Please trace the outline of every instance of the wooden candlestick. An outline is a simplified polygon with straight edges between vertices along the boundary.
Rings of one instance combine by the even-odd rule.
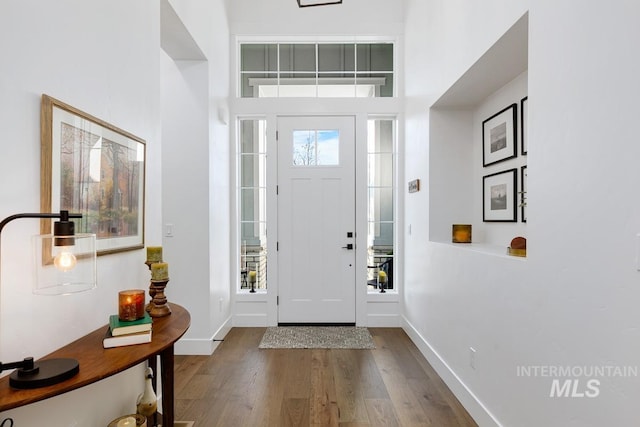
[[[145,310],[149,313],[153,307],[153,298],[155,294],[156,291],[154,287],[153,288],[153,283],[151,283],[149,288],[150,302],[146,305]],[[145,262],[150,272],[151,270],[151,265],[156,261],[152,261],[147,260]]]
[[[164,290],[169,280],[168,278],[164,280],[151,280],[151,287],[155,289],[154,296],[152,302],[151,301],[152,306],[149,312],[151,317],[163,317],[171,314],[171,309],[167,303],[167,299],[164,293]]]

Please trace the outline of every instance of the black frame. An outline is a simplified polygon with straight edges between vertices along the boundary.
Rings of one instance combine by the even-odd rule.
[[[524,224],[527,222],[526,209],[526,192],[527,190],[525,185],[526,181],[525,178],[527,171],[527,165],[523,165],[525,166],[521,166],[520,171],[521,176],[520,181],[520,190],[521,198],[520,196],[521,214],[521,220]]]
[[[517,157],[517,104],[513,103],[507,107],[483,121],[482,126],[483,156],[483,165],[484,167],[510,159]],[[507,129],[505,136],[505,147],[497,151],[506,151],[503,155],[493,159],[488,159],[487,153],[490,153],[491,139],[486,137],[487,132],[496,127],[487,130],[487,126],[491,124],[490,122],[497,118],[504,118],[504,122]],[[512,132],[508,132],[508,125],[510,121],[512,125]],[[512,147],[509,147],[509,139],[511,139]]]
[[[483,176],[483,222],[517,222],[517,169],[515,168],[506,170]],[[488,218],[487,193],[487,179],[501,175],[508,175],[508,173],[512,175],[511,181],[507,176],[504,183],[512,185],[511,191],[505,194],[505,212],[510,213],[508,217],[502,218]],[[510,195],[511,200],[508,199]]]
[[[321,3],[314,4],[304,5],[301,4],[300,0],[297,0],[298,6],[302,8],[305,7],[311,7],[327,5],[340,4],[342,3],[342,0],[330,1],[325,2]]]
[[[528,124],[528,120],[527,116],[528,110],[528,96],[525,97],[520,100],[520,114],[521,120],[520,125],[521,133],[520,131],[521,137],[520,143],[521,149],[521,155],[527,155],[528,147],[524,144],[528,139],[525,128],[525,124]],[[527,108],[527,112],[525,112],[525,105]]]

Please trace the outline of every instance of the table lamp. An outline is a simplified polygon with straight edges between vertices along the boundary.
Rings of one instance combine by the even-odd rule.
[[[96,288],[96,257],[95,234],[75,234],[75,225],[69,218],[81,218],[82,214],[72,214],[64,210],[59,213],[23,213],[10,216],[0,222],[0,240],[2,229],[11,221],[22,218],[60,218],[54,224],[54,233],[50,235],[37,235],[32,238],[36,277],[32,293],[40,295],[63,295],[85,291]],[[4,364],[0,362],[0,370],[17,369],[10,374],[10,386],[20,389],[31,389],[53,385],[70,378],[79,372],[78,360],[72,359],[52,359],[36,361],[30,356],[21,361]]]

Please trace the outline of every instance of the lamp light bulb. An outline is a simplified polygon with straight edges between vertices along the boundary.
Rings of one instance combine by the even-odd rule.
[[[60,253],[54,257],[54,264],[57,269],[63,272],[71,271],[77,264],[77,260],[74,254],[67,249],[62,249]]]

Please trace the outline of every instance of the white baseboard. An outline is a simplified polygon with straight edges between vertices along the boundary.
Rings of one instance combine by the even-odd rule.
[[[229,317],[218,329],[210,339],[200,339],[182,338],[175,343],[174,352],[177,355],[211,355],[218,346],[220,342],[218,340],[224,339],[224,338],[231,328],[231,317]]]
[[[476,422],[482,427],[503,427],[500,423],[469,388],[464,383],[427,341],[409,321],[403,315],[402,320],[402,327],[423,355]]]

